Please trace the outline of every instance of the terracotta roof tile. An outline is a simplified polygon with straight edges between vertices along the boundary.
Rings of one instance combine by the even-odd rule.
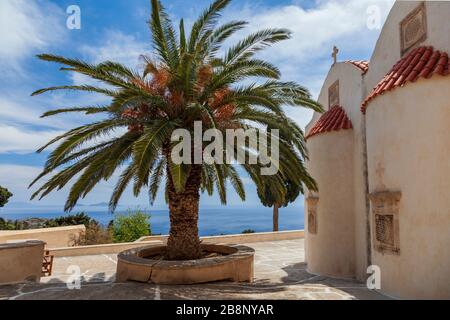
[[[341,106],[334,106],[324,113],[318,120],[311,129],[307,135],[306,140],[312,136],[322,133],[333,131],[337,131],[345,129],[352,129],[353,127],[351,121],[346,114],[344,110]]]
[[[373,98],[386,92],[402,86],[409,82],[414,82],[420,78],[429,78],[436,74],[447,76],[450,72],[450,61],[447,53],[435,50],[430,46],[423,46],[415,49],[398,61],[370,93],[362,103],[361,111],[365,113],[368,104]]]
[[[343,62],[348,63],[349,63],[353,65],[359,69],[361,70],[363,75],[368,71],[369,67],[369,61],[363,60],[348,60]]]

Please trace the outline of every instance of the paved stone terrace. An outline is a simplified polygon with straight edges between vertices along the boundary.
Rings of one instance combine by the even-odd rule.
[[[217,300],[238,299],[345,299],[386,299],[386,297],[376,292],[368,290],[363,284],[350,280],[341,280],[309,274],[306,270],[306,265],[304,261],[304,239],[244,244],[256,249],[255,262],[255,280],[253,284],[222,282],[201,285],[173,286],[136,283],[114,283],[116,264],[117,258],[115,254],[104,255],[55,258],[53,276],[42,278],[40,284],[25,284],[0,286],[0,299],[157,299],[213,299]],[[72,265],[77,265],[81,268],[82,278],[81,290],[69,290],[65,283],[70,274],[65,271]]]

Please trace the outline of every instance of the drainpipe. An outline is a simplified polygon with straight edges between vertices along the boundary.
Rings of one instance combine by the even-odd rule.
[[[365,201],[366,209],[365,207],[366,227],[366,246],[367,262],[367,266],[370,266],[372,263],[371,255],[372,255],[371,241],[370,210],[369,187],[368,168],[367,146],[366,129],[366,117],[365,112],[362,117],[362,133],[363,155],[363,171],[364,177],[365,197]]]

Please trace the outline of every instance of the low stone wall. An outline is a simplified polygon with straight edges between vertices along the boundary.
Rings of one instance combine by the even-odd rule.
[[[267,232],[244,234],[221,235],[217,236],[211,236],[201,237],[202,243],[215,244],[236,244],[249,243],[262,242],[273,241],[290,240],[304,238],[304,230],[295,230],[291,231]],[[144,241],[148,241],[157,240],[166,243],[169,236],[166,235],[162,236],[149,236],[143,237],[137,240],[137,242]]]
[[[119,253],[123,251],[144,246],[156,246],[166,244],[168,236],[164,235],[165,236],[149,236],[143,237],[134,242],[126,243],[120,243],[96,245],[69,247],[54,247],[50,249],[50,253],[56,257],[69,256],[98,255],[101,254],[110,254]],[[260,242],[275,241],[299,239],[304,237],[304,230],[295,230],[293,231],[270,232],[247,234],[239,234],[218,236],[200,237],[204,244],[238,244]]]
[[[74,246],[75,242],[79,240],[81,234],[85,232],[86,229],[84,225],[75,225],[77,226],[72,226],[49,228],[22,230],[4,231],[0,231],[0,243],[10,243],[18,241],[33,240],[39,240],[43,241],[47,244],[47,248],[65,247],[69,247]]]
[[[41,276],[45,243],[42,241],[29,241],[6,244],[0,244],[0,284],[10,284],[30,281],[39,282]]]
[[[116,243],[112,244],[92,245],[86,246],[68,247],[54,248],[50,249],[50,254],[56,257],[69,256],[82,256],[89,255],[110,254],[119,253],[125,250],[133,249],[139,247],[153,245],[162,245],[164,242],[157,240],[151,240],[153,241],[148,241],[125,243]]]

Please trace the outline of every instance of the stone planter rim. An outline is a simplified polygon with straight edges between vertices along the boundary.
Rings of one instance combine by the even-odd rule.
[[[123,260],[130,264],[151,266],[160,268],[181,269],[197,266],[198,267],[222,264],[229,262],[231,260],[245,259],[249,256],[254,256],[255,249],[242,245],[232,245],[202,244],[201,247],[216,248],[227,248],[236,249],[236,251],[227,255],[193,260],[160,260],[144,258],[137,255],[144,250],[156,250],[166,248],[166,245],[148,246],[141,247],[125,250],[118,254],[118,260]]]

